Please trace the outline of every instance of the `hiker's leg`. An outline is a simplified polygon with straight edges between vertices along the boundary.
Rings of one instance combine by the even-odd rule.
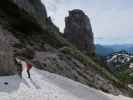
[[[27,70],[28,78],[30,78],[30,74],[29,70]]]
[[[19,77],[22,78],[22,73],[20,72],[18,72]]]
[[[20,76],[22,79],[22,72],[20,72]]]
[[[22,71],[23,71],[21,66],[20,71],[20,76],[22,79]]]

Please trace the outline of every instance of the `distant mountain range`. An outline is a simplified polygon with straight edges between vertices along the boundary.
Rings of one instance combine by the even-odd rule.
[[[106,56],[114,52],[113,49],[107,46],[97,44],[96,47],[96,51],[97,55],[104,56]]]
[[[101,56],[106,56],[115,52],[122,51],[120,50],[125,50],[127,52],[131,54],[133,54],[133,44],[126,44],[116,45],[118,44],[114,45],[104,45],[96,44],[96,53]]]

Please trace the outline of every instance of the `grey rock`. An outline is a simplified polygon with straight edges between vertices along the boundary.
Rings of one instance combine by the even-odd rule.
[[[13,58],[14,52],[13,45],[16,43],[18,43],[18,40],[14,37],[13,37],[11,33],[6,30],[4,30],[0,25],[0,75],[8,75],[15,74],[16,72],[16,67],[14,63],[14,56]]]
[[[94,38],[93,35],[91,24],[89,19],[87,15],[85,15],[85,14],[82,10],[76,9],[75,10],[69,11],[69,16],[65,18],[65,24],[64,37],[79,48],[80,49],[83,51],[87,51],[87,53],[91,54],[95,54]]]
[[[11,0],[9,1],[13,3],[21,9],[24,9],[26,12],[37,20],[36,22],[39,24],[41,25],[39,26],[43,26],[41,27],[46,28],[46,26],[47,14],[45,6],[41,3],[41,0]]]

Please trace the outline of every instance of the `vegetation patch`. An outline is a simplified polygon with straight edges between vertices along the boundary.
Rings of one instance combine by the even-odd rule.
[[[101,76],[102,75],[108,79],[113,81],[118,82],[118,79],[116,78],[103,67],[98,64],[91,59],[90,57],[85,55],[81,52],[75,48],[65,47],[64,47],[60,49],[63,53],[70,55],[81,62],[83,64],[86,66],[93,66],[100,74],[101,72]]]
[[[131,74],[131,72],[129,68],[130,63],[126,63],[128,64],[124,64],[120,66],[119,65],[119,69],[118,67],[117,69],[114,73],[114,74],[119,80],[125,84],[129,84],[133,82],[133,76],[129,75]]]

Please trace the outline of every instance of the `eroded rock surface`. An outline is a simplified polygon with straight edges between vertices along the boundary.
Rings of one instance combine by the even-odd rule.
[[[89,19],[87,15],[85,15],[85,14],[82,10],[76,9],[75,10],[69,11],[69,16],[65,18],[65,24],[66,24],[64,33],[64,37],[72,43],[74,44],[83,51],[87,51],[87,53],[92,54],[96,53],[95,52],[94,40],[93,35],[91,24]]]

